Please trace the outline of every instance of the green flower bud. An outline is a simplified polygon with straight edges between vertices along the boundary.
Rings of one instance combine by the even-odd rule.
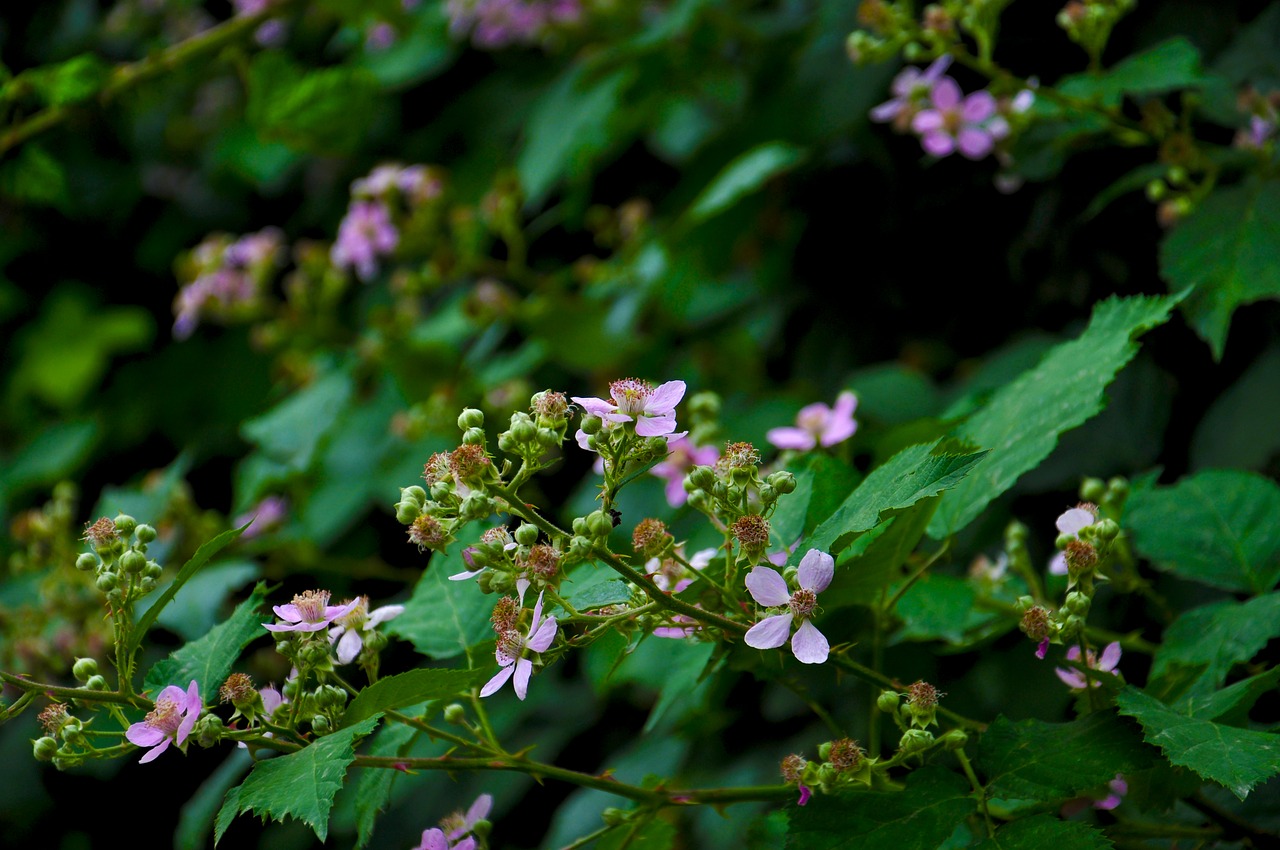
[[[962,729],[953,729],[942,736],[940,740],[944,747],[948,750],[954,751],[963,749],[966,745],[968,741],[968,735]]]
[[[87,682],[89,678],[98,673],[98,666],[95,659],[88,657],[77,658],[73,666],[73,675],[76,680],[82,683]]]
[[[136,520],[132,517],[124,514],[120,514],[115,518],[114,523],[117,533],[123,536],[127,536],[133,533],[137,525]]]
[[[580,427],[583,432],[590,436],[599,433],[603,425],[602,418],[592,415],[584,415],[580,422]]]
[[[311,718],[311,726],[315,735],[322,736],[329,734],[332,730],[332,726],[328,718],[318,713]]]
[[[92,675],[85,681],[85,687],[90,690],[99,691],[103,691],[107,690],[107,683],[105,678],[101,675]]]
[[[710,513],[713,507],[712,499],[705,490],[694,490],[688,497],[687,504],[693,509],[703,513]]]
[[[463,501],[459,508],[459,517],[464,520],[483,519],[489,516],[493,509],[493,499],[483,492],[475,491],[468,495]]]
[[[924,729],[911,728],[905,731],[899,743],[899,749],[905,754],[910,755],[922,752],[928,749],[933,745],[935,740],[932,733]]]
[[[147,561],[144,573],[144,577],[153,581],[158,580],[163,573],[163,569],[160,564],[154,561]]]
[[[519,413],[512,415],[510,432],[512,436],[518,443],[527,444],[535,442],[538,436],[538,429],[531,419],[527,414]]]
[[[693,467],[686,478],[694,484],[695,488],[706,491],[712,489],[718,481],[714,471],[711,466],[701,465]]]
[[[1104,500],[1109,504],[1118,505],[1122,504],[1128,496],[1130,491],[1130,485],[1127,479],[1117,476],[1109,480],[1107,486],[1107,492]]]
[[[119,560],[119,566],[122,571],[128,574],[137,574],[142,572],[147,566],[147,560],[145,555],[134,549],[130,549],[123,554]]]
[[[484,423],[484,415],[481,410],[473,408],[467,408],[462,411],[457,420],[458,429],[465,431],[474,428],[482,428]]]
[[[794,474],[786,470],[782,470],[772,474],[766,479],[769,484],[776,489],[779,493],[784,495],[792,493],[796,489],[797,483]]]
[[[446,722],[457,725],[463,724],[466,719],[466,710],[461,704],[455,703],[451,703],[443,710],[443,716]]]
[[[125,593],[123,589],[117,587],[117,588],[110,590],[106,595],[107,599],[113,606],[118,607],[124,605]]]
[[[430,492],[431,498],[437,502],[445,502],[454,492],[453,481],[446,481],[442,480],[431,485]],[[428,510],[428,505],[424,502],[423,509]]]
[[[779,494],[777,489],[766,483],[760,486],[759,491],[759,495],[763,504],[770,505],[774,503],[778,498]]]
[[[518,444],[509,432],[503,432],[498,435],[497,444],[499,450],[505,454],[516,454],[519,448]]]
[[[69,717],[59,730],[59,733],[66,743],[77,744],[82,743],[84,739],[83,730],[83,725],[79,718],[73,717]]]
[[[77,557],[75,564],[75,568],[80,571],[88,571],[96,569],[99,563],[98,557],[90,553],[83,553]]]
[[[537,527],[528,523],[523,523],[515,530],[514,535],[516,542],[523,546],[532,546],[537,543],[539,532]]]
[[[1103,519],[1093,525],[1095,535],[1098,539],[1109,542],[1115,540],[1120,533],[1120,525],[1111,519]]]
[[[603,539],[608,537],[613,529],[613,522],[611,517],[602,510],[596,510],[586,516],[586,524],[589,535],[596,539]]]
[[[897,711],[900,701],[900,694],[893,691],[883,691],[877,699],[877,707],[880,711],[891,714]]]
[[[483,446],[486,441],[486,435],[483,428],[473,427],[466,430],[463,435],[462,442],[465,445],[476,445]]]
[[[1080,615],[1086,615],[1090,607],[1091,601],[1089,597],[1083,593],[1076,591],[1072,591],[1066,595],[1063,605],[1064,610],[1071,614]]]
[[[1106,488],[1104,482],[1097,478],[1090,477],[1083,480],[1079,491],[1081,499],[1086,502],[1097,503],[1101,503],[1105,495]]]
[[[152,542],[156,539],[157,535],[156,529],[150,525],[146,524],[139,524],[135,530],[135,537],[139,543],[144,546]]]
[[[1005,532],[1005,539],[1007,545],[1014,543],[1022,543],[1026,541],[1029,535],[1029,528],[1024,524],[1017,521],[1012,521],[1007,526]]]
[[[199,717],[193,729],[192,734],[199,746],[203,748],[208,748],[213,746],[225,736],[226,729],[222,719],[213,713],[207,713]]]
[[[47,762],[52,760],[55,756],[59,747],[58,742],[53,738],[48,736],[44,736],[33,740],[33,754],[36,760]]]
[[[107,571],[100,574],[96,579],[96,585],[99,590],[105,593],[112,591],[118,586],[119,580],[116,573]]]
[[[626,822],[629,818],[629,813],[625,810],[614,807],[607,807],[602,811],[601,816],[602,820],[606,825],[611,827],[618,826]]]
[[[1072,542],[1078,539],[1075,535],[1067,533],[1060,533],[1055,540],[1055,547],[1063,551]]]
[[[544,447],[551,448],[559,445],[563,440],[563,434],[557,430],[547,427],[541,427],[537,429],[536,436],[537,442]]]
[[[410,500],[420,505],[426,504],[427,494],[423,487],[416,485],[412,485],[402,489],[402,500]]]
[[[421,505],[411,501],[402,501],[395,504],[395,514],[397,521],[404,525],[409,525],[413,523],[421,513]]]

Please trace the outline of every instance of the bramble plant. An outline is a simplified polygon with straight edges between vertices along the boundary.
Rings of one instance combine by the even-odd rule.
[[[135,182],[185,216],[145,227],[136,262],[168,282],[151,307],[111,306],[68,284],[33,313],[0,277],[0,321],[21,322],[0,408],[0,509],[10,526],[0,580],[0,741],[31,752],[11,769],[93,783],[95,804],[117,770],[132,795],[89,817],[109,842],[129,836],[128,810],[159,824],[172,782],[175,847],[339,845],[454,850],[497,848],[947,848],[1266,847],[1280,839],[1276,640],[1280,635],[1280,440],[1241,424],[1275,421],[1276,300],[1278,7],[1205,41],[1147,21],[1163,41],[1127,32],[1144,8],[1132,0],[1070,0],[1057,11],[1004,0],[862,0],[855,8],[707,0],[639,5],[572,0],[236,1],[219,24],[198,3],[124,1],[87,28],[49,24],[65,38],[103,42],[68,59],[65,45],[0,73],[0,199],[22,225],[0,251],[12,277],[81,260],[37,244],[23,212],[107,222],[117,213],[84,175],[110,172],[110,157],[64,131],[110,117],[112,142],[139,158]],[[1127,245],[1139,265],[1159,237],[1160,272],[1094,284],[1064,248],[1053,276],[1087,282],[1070,298],[1028,285],[1026,319],[1007,320],[974,283],[981,246],[1000,241],[1000,268],[1026,283],[1001,230],[970,211],[977,185],[995,184],[990,209],[1065,192],[1074,159],[1096,173],[1082,218],[1129,212]],[[860,157],[931,179],[916,215],[902,217],[898,199],[857,200],[904,232],[882,243],[805,199]],[[1223,362],[1238,383],[1207,395],[1194,376]],[[950,184],[967,186],[948,222],[926,218]],[[815,266],[804,261],[808,226],[833,245]],[[458,87],[457,100],[422,101],[425,80]],[[1021,30],[1062,44],[1026,55]],[[1267,345],[1227,334],[1236,313]],[[866,366],[888,339],[890,363]]]

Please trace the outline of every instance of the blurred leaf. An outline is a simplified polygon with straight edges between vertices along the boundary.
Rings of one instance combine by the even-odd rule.
[[[320,154],[353,152],[374,118],[379,104],[380,91],[374,75],[366,69],[341,66],[318,69],[304,69],[293,64],[279,51],[262,51],[255,56],[249,68],[246,114],[248,120],[267,141],[278,141],[298,150]]]
[[[1148,766],[1152,763],[1151,751],[1144,746],[1135,728],[1108,711],[1097,711],[1069,723],[1049,723],[1032,719],[1015,722],[1001,716],[982,734],[976,765],[986,776],[990,798],[1058,803],[1105,784],[1119,773],[1128,773]]]
[[[1215,74],[1224,77],[1237,87],[1248,83],[1263,92],[1280,86],[1280,52],[1276,51],[1280,43],[1280,7],[1269,5],[1253,21],[1239,30],[1231,44],[1216,56],[1212,68]]]
[[[461,557],[462,544],[456,541],[450,554],[434,553],[402,614],[386,624],[388,632],[411,642],[418,652],[438,660],[455,658],[492,635],[489,620],[493,605],[489,597],[479,591],[474,580],[450,581],[447,576],[470,569]]]
[[[69,477],[88,458],[100,436],[99,425],[90,421],[69,421],[50,425],[43,429],[13,454],[0,460],[0,514],[6,513],[6,501],[29,489],[51,485],[63,478]]]
[[[1233,384],[1222,392],[1199,421],[1191,443],[1191,466],[1193,470],[1232,467],[1262,471],[1280,452],[1280,430],[1273,426],[1280,418],[1280,394],[1273,390],[1280,385],[1280,347],[1273,347],[1265,351]]]
[[[342,787],[347,767],[355,758],[354,749],[359,739],[372,732],[379,718],[371,717],[359,724],[347,727],[317,740],[299,751],[256,763],[253,770],[241,785],[229,792],[218,817],[215,833],[215,846],[237,813],[252,811],[263,817],[279,821],[292,817],[307,823],[322,842],[327,839],[329,814],[336,794]]]
[[[1107,836],[1085,823],[1065,821],[1051,814],[1040,814],[1010,822],[999,827],[994,837],[988,838],[976,846],[973,850],[1040,850],[1051,847],[1055,850],[1109,850],[1113,845]]]
[[[942,574],[925,576],[914,584],[900,599],[894,612],[903,620],[903,627],[894,637],[894,641],[940,639],[953,644],[965,644],[967,634],[998,617],[995,613],[975,608],[976,592],[971,583],[964,579]]]
[[[486,677],[482,670],[434,669],[421,668],[383,678],[364,688],[346,708],[340,727],[349,727],[385,711],[397,709],[431,700],[443,699],[468,693],[471,687]]]
[[[789,823],[786,850],[937,850],[964,820],[975,812],[977,806],[967,782],[956,773],[932,765],[911,771],[906,780],[906,790],[901,792],[867,792],[838,797],[818,794],[803,807],[788,809]]]
[[[317,447],[349,402],[353,391],[352,377],[344,370],[336,370],[325,374],[306,387],[291,394],[269,411],[242,424],[241,433],[245,439],[255,444],[267,457],[296,471],[302,471],[310,466]]]
[[[367,846],[372,836],[377,816],[390,802],[392,787],[401,773],[395,770],[367,770],[361,772],[356,783],[355,800],[357,835],[355,846],[358,850]],[[405,756],[413,742],[422,733],[410,726],[398,723],[385,725],[373,738],[368,751],[370,755],[383,756]]]
[[[900,510],[955,486],[984,459],[988,452],[957,444],[953,441],[938,440],[928,444],[920,444],[904,449],[884,464],[872,471],[829,518],[822,522],[804,548],[816,548],[836,554],[851,542],[855,535],[873,528],[887,512]],[[793,555],[791,561],[797,562],[803,553]]]
[[[20,148],[16,154],[0,163],[0,196],[46,206],[57,206],[69,201],[68,182],[63,165],[36,143],[27,143]]]
[[[1280,593],[1272,593],[1243,603],[1228,601],[1207,605],[1181,613],[1165,631],[1162,643],[1154,657],[1151,674],[1153,678],[1165,674],[1175,664],[1189,666],[1206,665],[1206,671],[1195,692],[1200,693],[1220,687],[1235,664],[1250,660],[1265,647],[1268,641],[1280,635]]]
[[[449,21],[446,4],[423,3],[411,12],[409,29],[398,33],[395,41],[388,47],[378,50],[366,50],[358,57],[360,66],[369,70],[382,86],[393,88],[406,87],[437,76],[451,65],[459,52],[459,46],[449,33]],[[369,13],[363,0],[354,3],[363,15]]]
[[[1054,449],[1060,434],[1084,422],[1103,409],[1104,391],[1120,369],[1132,359],[1138,347],[1134,340],[1141,333],[1165,322],[1180,296],[1158,297],[1141,296],[1125,299],[1111,298],[1095,306],[1089,325],[1077,339],[1055,346],[1038,365],[996,392],[988,403],[957,428],[952,436],[992,450],[981,458],[968,476],[945,496],[927,531],[935,539],[945,538],[965,527],[1024,473],[1040,464]]]
[[[586,569],[580,568],[576,570],[570,580],[561,590],[566,601],[580,611],[585,611],[628,602],[631,598],[631,591],[626,583],[616,578],[616,573],[602,566],[598,566],[588,577]]]
[[[64,106],[85,100],[97,94],[106,82],[111,70],[107,64],[92,54],[83,54],[60,63],[27,70],[14,79],[15,83],[22,81],[29,85],[45,103],[51,106]]]
[[[240,603],[228,618],[211,629],[202,637],[186,644],[152,666],[146,674],[142,690],[154,695],[166,686],[175,684],[184,688],[193,679],[198,682],[202,699],[208,704],[213,704],[217,697],[218,691],[246,646],[255,640],[268,634],[263,627],[264,614],[260,610],[268,592],[265,583],[258,583],[249,598]]]
[[[1280,238],[1280,180],[1251,179],[1242,184],[1214,190],[1190,216],[1165,236],[1160,253],[1161,273],[1172,289],[1195,288],[1181,306],[1188,322],[1210,346],[1216,359],[1221,359],[1232,314],[1236,308],[1262,299],[1280,298],[1280,270],[1274,262],[1273,250]]]
[[[182,806],[174,836],[174,850],[205,850],[210,832],[214,825],[217,813],[228,791],[237,784],[254,764],[247,750],[238,748],[232,750],[223,762],[206,778],[188,801]]]
[[[1142,724],[1147,742],[1159,746],[1172,764],[1189,768],[1201,776],[1224,786],[1243,801],[1255,785],[1280,773],[1280,735],[1236,728],[1186,716],[1171,709],[1133,686],[1127,686],[1116,696],[1120,712],[1135,718]]]
[[[1056,86],[1062,94],[1084,98],[1097,98],[1107,104],[1115,104],[1125,95],[1153,95],[1179,89],[1198,86],[1207,80],[1201,68],[1199,52],[1191,42],[1179,36],[1127,58],[1106,71],[1068,76]]]
[[[235,560],[211,564],[190,579],[158,616],[157,623],[188,641],[194,640],[207,633],[220,619],[219,608],[232,592],[258,576],[260,567],[251,560]],[[150,594],[143,602],[150,600]],[[164,592],[158,588],[156,593]]]
[[[676,834],[675,828],[671,823],[653,816],[639,818],[610,830],[600,837],[595,846],[598,850],[667,850],[673,846]]]
[[[563,179],[582,175],[593,161],[617,141],[619,114],[627,100],[622,93],[635,77],[632,69],[619,70],[598,79],[590,79],[582,65],[573,65],[559,80],[548,88],[535,106],[528,122],[525,138],[516,166],[529,208],[540,207],[552,189]]]
[[[796,146],[782,142],[770,142],[758,146],[740,155],[727,164],[694,201],[687,214],[689,221],[694,222],[702,221],[730,207],[743,197],[756,191],[770,179],[793,168],[802,158],[803,152]]]
[[[1132,535],[1136,550],[1159,568],[1191,580],[1227,590],[1260,594],[1272,590],[1280,576],[1280,485],[1257,474],[1239,470],[1207,470],[1181,480],[1174,486],[1147,488],[1134,493],[1125,510],[1124,525]]]
[[[705,696],[704,689],[698,688],[709,666],[719,663],[711,658],[717,646],[710,643],[658,638],[650,638],[646,643],[666,646],[664,656],[667,661],[658,699],[645,722],[643,733],[650,733],[661,728],[664,720],[673,719],[678,708],[690,709]]]

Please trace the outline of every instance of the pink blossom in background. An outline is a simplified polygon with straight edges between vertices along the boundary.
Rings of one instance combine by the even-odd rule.
[[[928,103],[929,96],[935,84],[951,64],[952,59],[951,55],[943,55],[930,64],[923,72],[914,67],[905,67],[892,81],[890,89],[895,97],[871,109],[870,116],[873,121],[884,123],[892,122],[902,130],[907,128],[911,119],[917,111]]]
[[[273,610],[280,619],[286,621],[284,624],[263,624],[265,628],[273,632],[315,632],[326,628],[334,621],[351,613],[358,605],[361,600],[355,599],[339,606],[329,606],[330,592],[321,590],[310,590],[293,597],[291,604],[273,606]]]
[[[791,641],[793,655],[804,664],[825,663],[829,653],[829,645],[825,637],[812,625],[811,618],[816,610],[817,595],[828,587],[834,575],[834,560],[832,556],[817,549],[810,549],[803,558],[798,568],[797,579],[800,589],[791,594],[784,577],[772,568],[757,566],[746,576],[745,583],[756,604],[766,607],[787,607],[784,613],[768,617],[753,625],[743,638],[746,644],[758,649],[769,649],[782,646],[790,635],[793,619],[800,619],[800,625]]]
[[[911,127],[920,137],[924,151],[936,157],[945,157],[957,151],[967,158],[975,160],[981,159],[992,152],[996,142],[1008,136],[1009,126],[1005,118],[997,113],[996,97],[984,90],[963,96],[958,84],[949,77],[943,77],[934,84],[929,96],[930,106],[920,111],[912,118]]]
[[[857,423],[853,416],[857,403],[856,397],[852,392],[844,391],[839,394],[833,408],[821,402],[808,405],[797,413],[796,425],[770,429],[766,436],[769,442],[780,449],[810,450],[820,445],[825,448],[835,445],[849,438],[856,432]]]
[[[686,436],[669,442],[668,447],[670,452],[666,460],[659,463],[650,470],[651,474],[666,480],[665,493],[668,503],[673,507],[680,507],[687,501],[688,495],[683,486],[685,476],[694,466],[705,465],[714,465],[720,458],[720,451],[714,446],[694,446]]]
[[[469,34],[474,45],[482,49],[499,49],[515,45],[535,45],[542,41],[554,27],[576,24],[582,18],[582,8],[579,0],[448,0],[446,11],[450,19],[450,32],[456,38],[464,38]]]
[[[457,812],[442,819],[439,827],[427,829],[422,833],[421,842],[414,850],[473,850],[477,846],[475,838],[467,834],[474,830],[478,822],[488,817],[493,802],[492,795],[482,793],[465,813]]]
[[[193,679],[186,691],[175,685],[168,686],[161,691],[152,710],[143,721],[130,725],[125,734],[127,740],[138,746],[151,748],[140,758],[140,763],[146,763],[155,759],[172,744],[182,746],[191,732],[203,708],[197,681]]]
[[[390,255],[398,245],[399,235],[384,204],[373,201],[354,201],[340,224],[336,240],[331,250],[330,259],[337,268],[352,268],[363,282],[369,282],[378,272],[378,257]]]
[[[1120,659],[1122,652],[1119,642],[1112,642],[1105,647],[1100,657],[1091,649],[1085,655],[1085,666],[1090,669],[1115,675],[1115,669]],[[1083,690],[1091,686],[1096,688],[1101,686],[1101,682],[1096,680],[1091,681],[1081,672],[1074,669],[1058,667],[1055,672],[1059,679],[1073,690]],[[1079,645],[1073,645],[1068,650],[1066,656],[1068,660],[1078,661],[1082,655]]]
[[[288,502],[283,496],[272,495],[264,498],[253,508],[237,516],[232,522],[233,527],[237,528],[251,521],[253,522],[241,535],[243,539],[250,539],[266,532],[280,525],[287,515]]]

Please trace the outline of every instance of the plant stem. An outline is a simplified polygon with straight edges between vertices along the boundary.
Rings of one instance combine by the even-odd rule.
[[[38,682],[5,672],[0,670],[0,680],[24,691],[44,695],[64,701],[75,700],[94,702],[111,703],[144,708],[152,705],[151,701],[139,696],[112,691],[98,691],[85,688],[70,688]]]

